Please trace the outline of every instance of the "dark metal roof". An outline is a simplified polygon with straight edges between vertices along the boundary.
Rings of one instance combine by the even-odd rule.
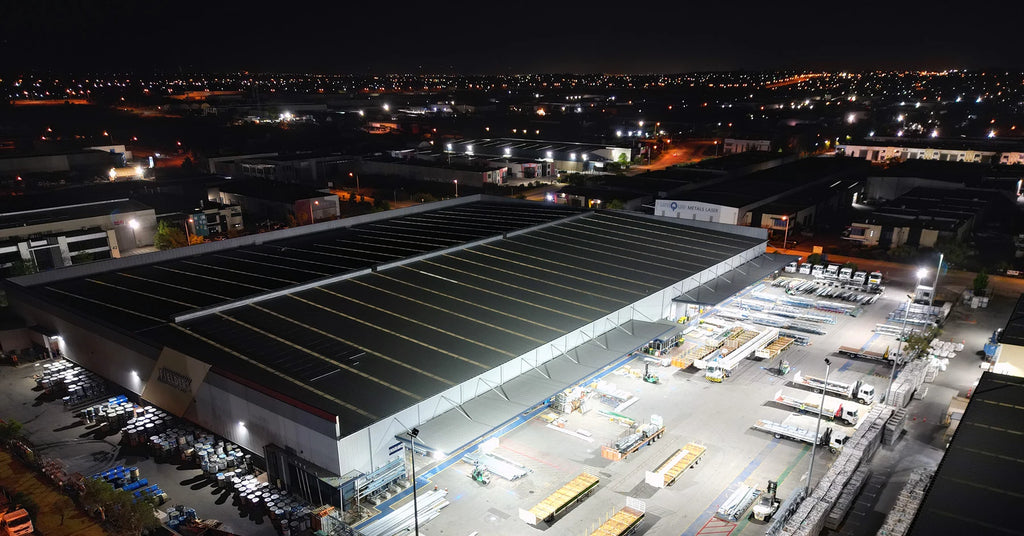
[[[136,330],[137,335],[211,363],[213,367],[340,417],[345,435],[437,394],[763,242],[761,239],[687,226],[684,222],[607,212],[581,213],[541,204],[502,204],[479,202],[294,239],[57,283],[46,288],[74,307],[92,310],[92,316],[114,315],[120,325]],[[326,282],[173,323],[166,321],[171,315],[265,290],[279,289],[332,274],[404,258],[486,237],[495,239],[345,279]],[[502,234],[528,227],[522,234]]]
[[[908,533],[912,536],[928,536],[942,534],[1020,534],[1019,504],[1024,494],[1024,461],[1021,457],[1020,438],[1024,432],[1024,378],[986,372],[982,376],[969,403]]]
[[[1024,346],[1024,293],[1019,298],[1015,306],[1008,319],[1006,326],[1000,333],[998,337],[998,342],[1005,344],[1020,346]]]

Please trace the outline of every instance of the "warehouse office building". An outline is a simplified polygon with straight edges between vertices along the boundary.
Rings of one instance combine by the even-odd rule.
[[[549,204],[474,196],[25,276],[5,282],[12,309],[32,324],[56,334],[62,354],[140,397],[204,427],[265,458],[270,477],[293,491],[348,506],[390,475],[404,475],[404,458],[394,448],[411,428],[420,427],[423,451],[442,457],[537,406],[569,385],[601,372],[649,340],[679,326],[668,319],[675,311],[673,299],[701,286],[711,288],[720,277],[735,283],[772,268],[765,260],[765,231],[615,212],[578,210]]]

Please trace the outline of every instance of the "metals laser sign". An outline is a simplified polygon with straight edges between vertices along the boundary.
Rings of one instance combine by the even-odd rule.
[[[162,366],[158,373],[158,380],[182,392],[190,393],[191,389],[192,379],[188,376],[179,373]]]

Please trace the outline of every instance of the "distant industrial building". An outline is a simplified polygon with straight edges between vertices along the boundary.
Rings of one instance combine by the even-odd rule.
[[[989,164],[1024,164],[1024,149],[1020,142],[992,139],[974,140],[929,139],[887,138],[868,138],[862,143],[837,144],[837,154],[878,163],[889,161],[918,160],[932,160],[956,162],[971,162]]]
[[[337,154],[307,153],[291,154],[262,153],[256,154],[209,158],[208,165],[210,173],[218,174],[234,178],[257,178],[318,188],[328,187],[355,168],[353,157]]]
[[[844,238],[868,246],[878,246],[894,248],[905,244],[920,247],[934,247],[937,241],[962,241],[979,223],[984,223],[992,212],[1012,211],[1013,203],[1008,194],[990,190],[961,188],[957,189],[942,189],[918,187],[895,199],[885,203],[858,221],[854,221],[844,234]]]
[[[546,163],[550,166],[541,167],[541,174],[536,176],[548,176],[559,173],[586,172],[602,172],[606,165],[613,162],[631,162],[633,154],[631,147],[609,145],[510,138],[485,138],[448,142],[443,149],[446,154],[456,155],[500,161],[507,159],[516,159],[536,163]],[[514,177],[521,176],[515,172]]]
[[[0,212],[0,267],[8,274],[19,264],[29,265],[40,271],[68,266],[86,261],[120,257],[123,252],[152,244],[156,226],[156,215],[152,208],[127,198],[87,203],[68,203],[66,196],[50,196],[55,203]]]
[[[918,187],[946,189],[972,188],[996,190],[1017,195],[1024,178],[1024,167],[1014,167],[963,162],[948,162],[921,160],[911,160],[873,168],[869,172],[863,188],[858,194],[856,201],[860,203],[868,203],[895,199]]]
[[[286,221],[290,215],[300,222],[320,221],[337,218],[341,214],[338,195],[295,184],[282,183],[264,179],[242,179],[225,181],[218,185],[209,187],[207,200],[227,206],[236,206],[240,208],[243,216],[253,223],[265,221]]]
[[[446,182],[451,183],[455,181],[466,186],[480,187],[484,184],[504,184],[508,175],[508,168],[495,165],[485,160],[458,157],[447,160],[414,156],[407,158],[380,157],[362,158],[359,163],[359,172],[367,174],[401,177],[413,180],[433,182]]]
[[[771,150],[771,141],[763,139],[741,139],[725,138],[723,141],[722,152],[726,155],[735,154],[752,151],[758,151],[767,152]]]
[[[107,176],[111,168],[124,167],[130,159],[130,155],[123,145],[117,146],[91,148],[55,153],[35,153],[11,155],[0,157],[0,176],[75,172],[93,174],[99,176]]]
[[[862,180],[868,167],[866,163],[846,158],[817,157],[805,159],[732,179],[711,181],[679,193],[674,199],[658,199],[655,204],[655,215],[784,230],[786,225],[812,227],[817,223],[817,206],[850,207],[855,183]],[[797,196],[813,187],[815,196]]]

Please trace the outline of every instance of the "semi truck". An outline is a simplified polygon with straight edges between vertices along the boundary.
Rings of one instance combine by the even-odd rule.
[[[844,433],[835,431],[830,427],[826,426],[819,435],[815,437],[815,430],[788,423],[789,419],[782,423],[772,421],[764,419],[760,419],[752,426],[756,429],[773,434],[777,438],[787,438],[829,448],[830,452],[837,453],[842,449],[848,437]]]
[[[849,281],[852,279],[854,271],[851,267],[842,267],[839,272],[838,277],[839,281]]]
[[[883,276],[882,272],[877,271],[869,273],[867,283],[871,286],[878,286],[882,284]]]
[[[890,363],[893,361],[895,356],[891,354],[888,348],[883,352],[877,352],[869,350],[864,350],[859,348],[844,346],[840,346],[837,351],[837,353],[849,357],[879,361]]]
[[[822,408],[822,397],[815,393],[800,392],[799,394],[793,393],[785,393],[781,388],[772,400],[783,405],[814,414],[820,412],[823,417],[832,420],[838,420],[852,426],[858,422],[859,409],[855,407],[850,403],[844,405],[843,401],[826,396]]]
[[[823,390],[827,392],[838,394],[849,399],[856,400],[862,404],[869,405],[874,401],[875,394],[875,390],[874,386],[861,380],[845,381],[829,379],[827,383],[824,379],[813,376],[804,376],[798,370],[791,382],[795,384],[807,386],[817,390]]]

